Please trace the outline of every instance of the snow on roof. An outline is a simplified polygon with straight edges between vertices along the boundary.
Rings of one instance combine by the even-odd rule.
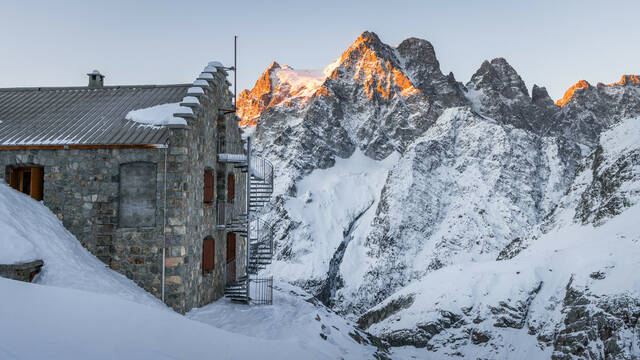
[[[187,92],[189,94],[204,94],[204,90],[200,87],[190,87]]]
[[[209,85],[207,81],[206,80],[198,79],[193,82],[193,85],[198,86],[202,86],[209,87]]]
[[[212,61],[208,63],[208,66],[220,67],[224,67],[224,66],[221,62],[217,61]]]
[[[180,103],[170,103],[168,104],[163,104],[141,109],[133,110],[126,115],[126,119],[145,125],[158,126],[175,125],[173,124],[182,125],[186,125],[187,123],[184,119],[174,116],[174,114],[193,114],[192,108],[180,106]]]
[[[198,98],[193,96],[187,96],[183,98],[182,103],[189,104],[196,104],[200,105],[201,104]]]
[[[211,65],[208,65],[204,68],[203,72],[211,73],[215,73],[217,72],[217,68],[216,67]]]
[[[214,79],[213,75],[209,72],[203,72],[199,74],[199,79],[208,79],[212,80]]]

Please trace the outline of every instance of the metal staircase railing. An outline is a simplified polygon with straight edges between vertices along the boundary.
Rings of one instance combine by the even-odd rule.
[[[230,203],[224,200],[217,200],[216,210],[217,228],[221,230],[226,230],[232,232],[245,229],[246,228],[247,216],[244,206],[241,202],[237,201]]]
[[[251,138],[247,138],[247,144],[218,141],[218,161],[226,163],[232,163],[236,168],[240,168],[246,175],[246,202],[243,207],[236,204],[220,204],[219,212],[225,212],[222,216],[225,230],[237,233],[245,238],[246,242],[245,275],[232,282],[229,277],[224,295],[235,301],[247,303],[252,302],[259,304],[272,304],[272,294],[273,278],[259,278],[258,273],[271,263],[274,251],[274,230],[270,225],[257,218],[256,212],[270,202],[273,191],[274,169],[272,163],[262,157],[252,154],[251,150]],[[260,289],[252,298],[251,294],[252,282]],[[271,292],[264,290],[270,288]]]
[[[270,201],[273,190],[274,169],[272,163],[260,156],[251,155],[250,183],[249,202],[250,211],[256,211],[263,207]]]

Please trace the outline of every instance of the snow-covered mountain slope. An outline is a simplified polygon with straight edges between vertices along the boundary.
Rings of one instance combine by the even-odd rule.
[[[359,313],[376,304],[394,291],[429,272],[452,264],[495,259],[503,248],[514,239],[525,235],[529,229],[539,223],[566,188],[580,152],[578,147],[555,138],[544,138],[472,113],[468,108],[453,108],[445,111],[431,128],[411,145],[391,171],[384,186],[371,231],[346,248],[345,258],[358,258],[357,267],[349,260],[340,268],[344,287],[338,290],[335,301],[342,312]]]
[[[399,291],[361,317],[360,324],[375,334],[383,336],[394,345],[413,345],[444,355],[460,355],[494,358],[552,358],[629,359],[640,357],[640,273],[636,270],[640,264],[640,228],[637,223],[640,214],[640,118],[627,119],[602,135],[597,150],[582,163],[573,185],[547,222],[543,232],[535,233],[536,239],[508,260],[463,263],[434,271]]]
[[[80,242],[64,227],[59,219],[47,208],[27,195],[17,192],[0,180],[0,264],[10,264],[40,259],[44,260],[44,265],[34,281],[39,284],[76,289],[113,295],[128,300],[151,306],[165,307],[163,303],[124,276],[108,268],[97,258],[81,246]]]
[[[443,75],[432,46],[425,40],[409,38],[396,47],[386,45],[374,34],[365,31],[327,70],[304,86],[304,97],[288,95],[276,85],[293,81],[298,86],[304,74],[286,82],[268,72],[238,101],[255,123],[255,149],[274,163],[276,170],[276,187],[274,200],[264,213],[277,232],[277,259],[270,269],[275,276],[303,287],[339,313],[354,320],[396,292],[447,267],[507,259],[516,255],[551,229],[566,201],[565,193],[582,194],[573,180],[579,163],[594,150],[593,161],[599,164],[598,139],[601,132],[623,119],[640,116],[640,84],[628,75],[623,81],[593,90],[575,89],[566,102],[554,104],[543,87],[534,86],[530,93],[513,67],[502,57],[484,62],[465,86],[455,80],[453,74]],[[607,213],[610,204],[625,202],[608,194],[615,185],[601,179],[589,185],[590,195],[574,205],[582,221],[591,222],[602,216],[585,210],[603,202],[601,213]],[[354,182],[357,163],[367,164],[362,180]]]

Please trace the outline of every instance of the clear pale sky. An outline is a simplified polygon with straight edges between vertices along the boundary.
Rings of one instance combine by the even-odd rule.
[[[483,60],[503,56],[515,67],[530,89],[533,84],[546,86],[554,100],[580,78],[593,83],[618,81],[623,73],[640,73],[639,21],[640,1],[404,1],[243,1],[34,1],[0,0],[0,87],[29,86],[84,86],[87,82],[85,74],[95,68],[107,75],[107,85],[182,83],[192,81],[208,60],[218,60],[229,65],[233,60],[233,34],[239,35],[239,90],[250,87],[272,60],[300,69],[321,69],[338,57],[364,29],[376,32],[385,43],[394,45],[411,36],[429,40],[434,45],[443,73],[453,71],[457,80],[466,83]]]

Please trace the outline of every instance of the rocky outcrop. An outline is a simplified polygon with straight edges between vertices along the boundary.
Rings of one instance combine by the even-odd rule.
[[[596,86],[592,86],[583,79],[569,89],[558,103],[561,107],[560,113],[556,117],[552,131],[558,134],[562,134],[586,146],[593,147],[597,140],[600,133],[605,129],[625,118],[640,116],[640,84],[637,76],[629,75],[623,75],[621,81],[606,85],[600,83]]]
[[[595,296],[587,290],[574,287],[571,280],[567,285],[562,309],[563,319],[557,326],[558,330],[553,342],[553,360],[562,360],[585,359],[593,360],[616,359],[638,359],[637,346],[640,342],[640,335],[637,331],[640,327],[640,298],[624,294],[608,296]]]
[[[497,58],[490,61],[485,61],[475,73],[467,84],[467,95],[473,104],[475,110],[498,121],[541,135],[547,135],[551,126],[550,119],[554,117],[558,110],[549,97],[544,88],[534,86],[531,98],[524,82],[512,66],[503,58]]]

